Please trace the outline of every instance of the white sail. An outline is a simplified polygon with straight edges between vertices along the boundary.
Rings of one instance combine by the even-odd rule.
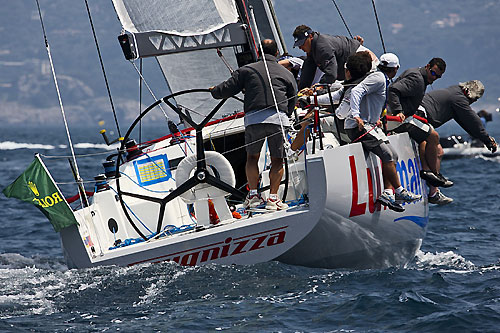
[[[209,33],[226,25],[237,21],[238,16],[234,1],[228,0],[120,0],[112,0],[115,8],[124,29],[130,32],[136,32],[157,31],[167,33],[176,34],[180,36],[189,36]]]
[[[277,23],[272,14],[272,6],[268,0],[237,1],[229,0],[112,0],[124,30],[134,36],[130,44],[134,44],[136,57],[156,56],[172,93],[195,88],[209,88],[227,79],[231,75],[230,71],[238,68],[236,52],[243,52],[244,47],[254,53],[257,48],[254,34],[249,33],[243,40],[234,41],[233,31],[248,34],[248,27],[255,29],[248,20],[250,5],[254,10],[261,38],[271,38],[277,40],[281,51],[285,50]],[[177,104],[192,110],[189,115],[196,121],[201,120],[218,102],[207,93],[176,97]],[[243,103],[229,99],[214,118],[219,118],[223,115],[242,111]],[[220,48],[229,68],[219,56],[215,48]],[[216,43],[232,44],[228,47],[217,47]],[[241,5],[238,13],[237,2]]]

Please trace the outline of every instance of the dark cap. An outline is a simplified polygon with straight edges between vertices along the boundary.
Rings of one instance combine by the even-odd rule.
[[[312,28],[308,30],[300,33],[294,34],[294,43],[293,47],[299,47],[303,45],[306,40],[313,32]]]

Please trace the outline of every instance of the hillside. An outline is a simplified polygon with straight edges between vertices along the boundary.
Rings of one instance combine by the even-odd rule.
[[[481,79],[486,87],[486,95],[474,106],[492,111],[498,106],[500,93],[499,65],[494,56],[498,53],[499,47],[494,37],[500,34],[500,20],[496,17],[500,10],[500,0],[471,1],[455,0],[430,1],[392,0],[378,0],[376,4],[387,50],[396,53],[400,58],[402,69],[425,65],[430,58],[437,56],[444,58],[448,64],[446,75],[434,84],[434,89],[448,86],[464,80]],[[5,122],[47,124],[60,121],[60,112],[53,83],[35,1],[31,0],[19,0],[4,3],[0,15],[0,31],[3,37],[0,47],[0,115]],[[46,29],[66,111],[71,122],[92,124],[101,119],[111,120],[112,115],[87,15],[84,0],[40,0]],[[123,57],[116,38],[120,34],[121,28],[110,1],[89,1],[91,11],[116,108],[121,121],[129,120],[139,113],[138,99],[139,83],[134,68]],[[274,0],[275,8],[288,45],[292,45],[291,33],[297,24],[306,24],[318,31],[331,34],[348,34],[331,0]],[[365,45],[379,55],[383,52],[370,0],[336,0],[352,33],[362,35],[365,39]],[[166,84],[159,76],[156,64],[150,60],[144,60],[145,75],[157,95],[162,97],[167,91]],[[143,104],[147,104],[153,100],[144,96]],[[300,54],[300,50],[288,49],[291,53]]]

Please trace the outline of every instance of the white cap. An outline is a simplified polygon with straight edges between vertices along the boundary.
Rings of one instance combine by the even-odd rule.
[[[303,65],[304,60],[300,58],[296,57],[292,57],[287,59],[292,65],[293,68],[296,69],[300,69]]]
[[[384,53],[380,58],[380,65],[384,67],[394,68],[400,66],[398,57],[395,54],[391,53]]]

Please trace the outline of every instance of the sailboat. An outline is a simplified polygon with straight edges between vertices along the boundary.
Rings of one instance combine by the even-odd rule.
[[[279,194],[290,207],[286,210],[270,212],[262,209],[246,210],[241,206],[245,195],[245,160],[243,115],[241,97],[214,101],[206,88],[225,80],[232,69],[257,60],[259,39],[269,38],[277,41],[281,54],[287,50],[270,0],[194,0],[181,2],[172,0],[112,0],[124,31],[118,38],[126,59],[156,58],[172,92],[150,104],[130,125],[117,152],[106,158],[104,174],[96,176],[95,193],[90,198],[81,190],[82,206],[71,211],[77,223],[60,230],[61,243],[68,267],[83,268],[104,265],[130,266],[138,264],[171,261],[188,266],[211,264],[252,264],[274,260],[293,265],[329,268],[374,268],[403,265],[413,259],[424,238],[428,221],[428,206],[425,185],[419,177],[420,164],[417,148],[405,133],[388,137],[399,156],[397,171],[403,186],[415,194],[424,194],[420,201],[404,204],[404,213],[393,212],[375,202],[383,187],[381,161],[375,155],[365,152],[360,143],[342,145],[335,130],[323,129],[319,120],[303,150],[288,155]],[[170,134],[154,140],[136,143],[134,135],[139,124],[154,112],[162,112]],[[264,144],[260,164],[263,178],[259,188],[265,197],[268,193],[269,156]],[[317,119],[326,119],[333,114],[325,114]],[[179,121],[185,126],[178,129]]]
[[[443,149],[443,158],[450,159],[466,157],[484,156],[485,157],[494,157],[499,156],[499,152],[492,153],[480,140],[468,138],[470,139],[465,138],[461,135],[451,135],[444,137],[440,138],[440,143]]]

